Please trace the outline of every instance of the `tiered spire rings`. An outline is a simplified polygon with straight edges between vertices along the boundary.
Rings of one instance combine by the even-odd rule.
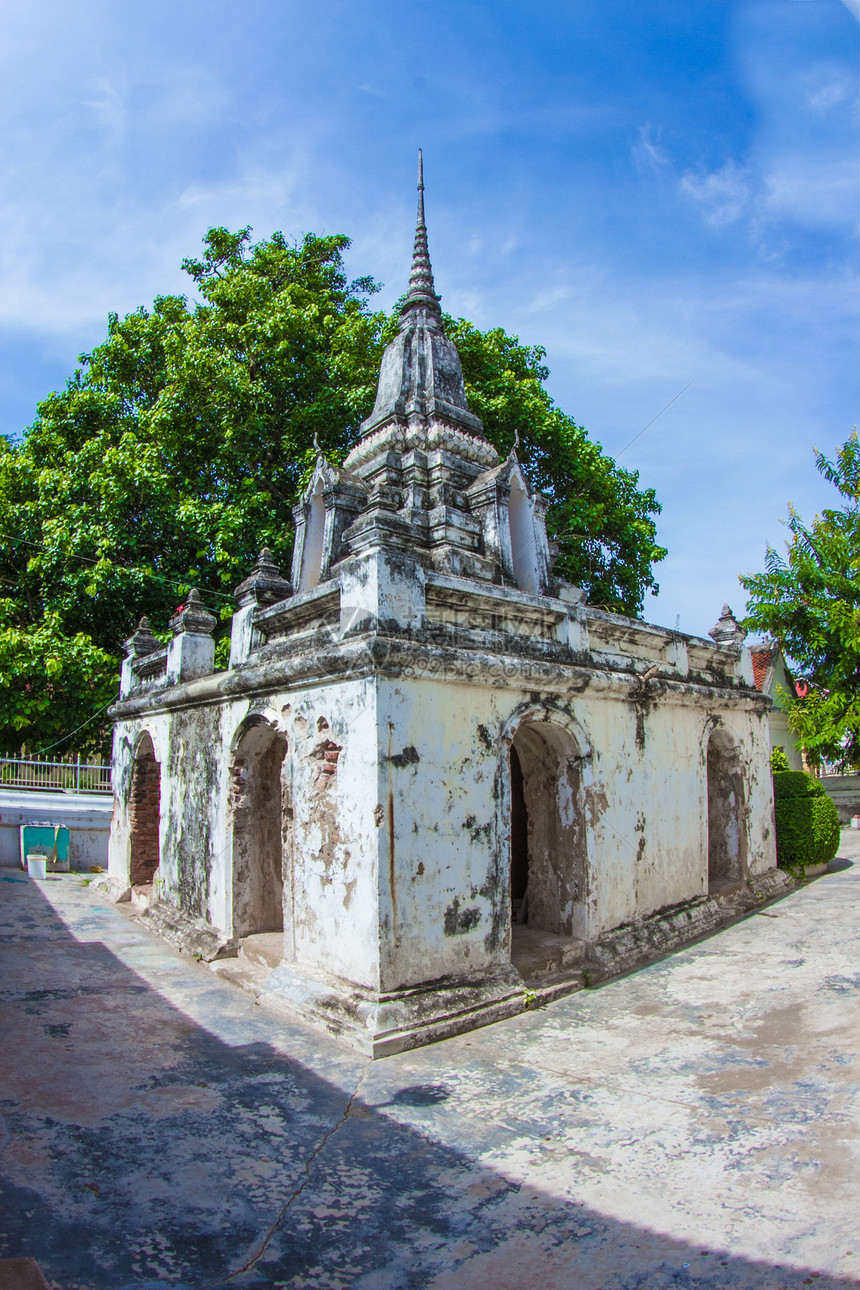
[[[404,317],[415,308],[425,308],[440,317],[441,312],[429,256],[424,206],[423,155],[419,148],[418,177],[418,207],[412,266],[410,274],[408,291],[400,313]]]

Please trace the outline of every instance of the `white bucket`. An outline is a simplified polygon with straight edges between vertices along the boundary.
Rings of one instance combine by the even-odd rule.
[[[27,854],[27,868],[29,877],[36,880],[45,881],[47,876],[47,857],[42,855],[32,854]]]
[[[851,820],[851,828],[856,830],[860,830],[860,815],[854,815]]]

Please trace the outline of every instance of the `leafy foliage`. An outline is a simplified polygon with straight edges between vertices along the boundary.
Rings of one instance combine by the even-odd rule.
[[[332,461],[340,462],[357,439],[359,423],[372,407],[381,353],[397,322],[369,305],[377,286],[367,277],[349,281],[342,262],[348,238],[307,236],[291,244],[281,233],[252,246],[249,231],[215,228],[205,236],[202,257],[183,262],[200,300],[166,295],[122,318],[111,315],[106,340],[87,355],[65,388],[41,402],[36,420],[20,446],[0,440],[0,614],[7,636],[7,673],[40,694],[55,658],[66,658],[70,642],[90,651],[81,667],[89,682],[50,713],[42,706],[25,710],[0,688],[0,744],[8,749],[51,742],[59,719],[67,732],[97,710],[116,679],[122,642],[144,612],[158,630],[193,585],[229,631],[233,587],[247,574],[261,545],[269,546],[284,570],[290,568],[293,505],[315,459],[314,438]],[[519,431],[522,458],[536,485],[550,496],[549,524],[560,546],[559,572],[584,586],[592,600],[635,615],[652,580],[651,565],[665,553],[655,542],[656,499],[631,472],[619,470],[552,401],[545,389],[544,351],[524,346],[498,329],[483,334],[465,320],[445,320],[460,349],[471,406],[485,421],[488,436],[504,455]],[[103,721],[67,744],[106,737]]]
[[[803,772],[786,770],[774,773],[774,787],[777,858],[779,867],[797,873],[802,877],[806,867],[827,863],[834,857],[839,846],[840,836],[838,814],[835,804],[826,794],[822,784]]]
[[[796,678],[806,682],[807,694],[782,696],[790,724],[813,765],[825,759],[840,759],[851,766],[860,767],[860,446],[856,429],[838,450],[834,463],[815,449],[816,468],[836,487],[844,503],[841,507],[825,510],[806,526],[794,508],[789,505],[787,560],[768,547],[764,574],[743,576],[740,581],[750,595],[746,625],[772,633],[793,661]]]
[[[770,757],[770,765],[772,772],[784,772],[792,770],[783,746],[777,746],[772,749]]]
[[[56,615],[48,614],[36,628],[23,628],[0,624],[0,707],[6,727],[6,743],[9,751],[17,750],[25,733],[36,728],[44,746],[60,740],[93,713],[101,712],[114,697],[116,660],[81,632],[69,638],[58,629]],[[82,752],[99,751],[104,744],[101,726],[91,721],[77,736],[75,747]]]

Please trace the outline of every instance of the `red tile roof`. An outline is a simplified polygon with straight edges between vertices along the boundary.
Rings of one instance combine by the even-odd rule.
[[[755,684],[759,692],[763,689],[767,674],[775,653],[776,646],[769,646],[758,650],[751,650],[751,655]]]

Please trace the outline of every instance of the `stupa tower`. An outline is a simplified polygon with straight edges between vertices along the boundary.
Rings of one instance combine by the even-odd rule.
[[[361,480],[370,491],[369,504],[345,537],[352,553],[378,541],[427,551],[429,565],[446,571],[495,581],[494,562],[486,559],[480,521],[466,495],[478,479],[499,464],[499,455],[484,435],[481,421],[469,410],[459,353],[453,341],[446,336],[429,253],[424,200],[423,159],[419,150],[417,221],[409,286],[401,308],[398,332],[383,354],[373,410],[361,427],[362,437],[345,462],[346,470]]]

